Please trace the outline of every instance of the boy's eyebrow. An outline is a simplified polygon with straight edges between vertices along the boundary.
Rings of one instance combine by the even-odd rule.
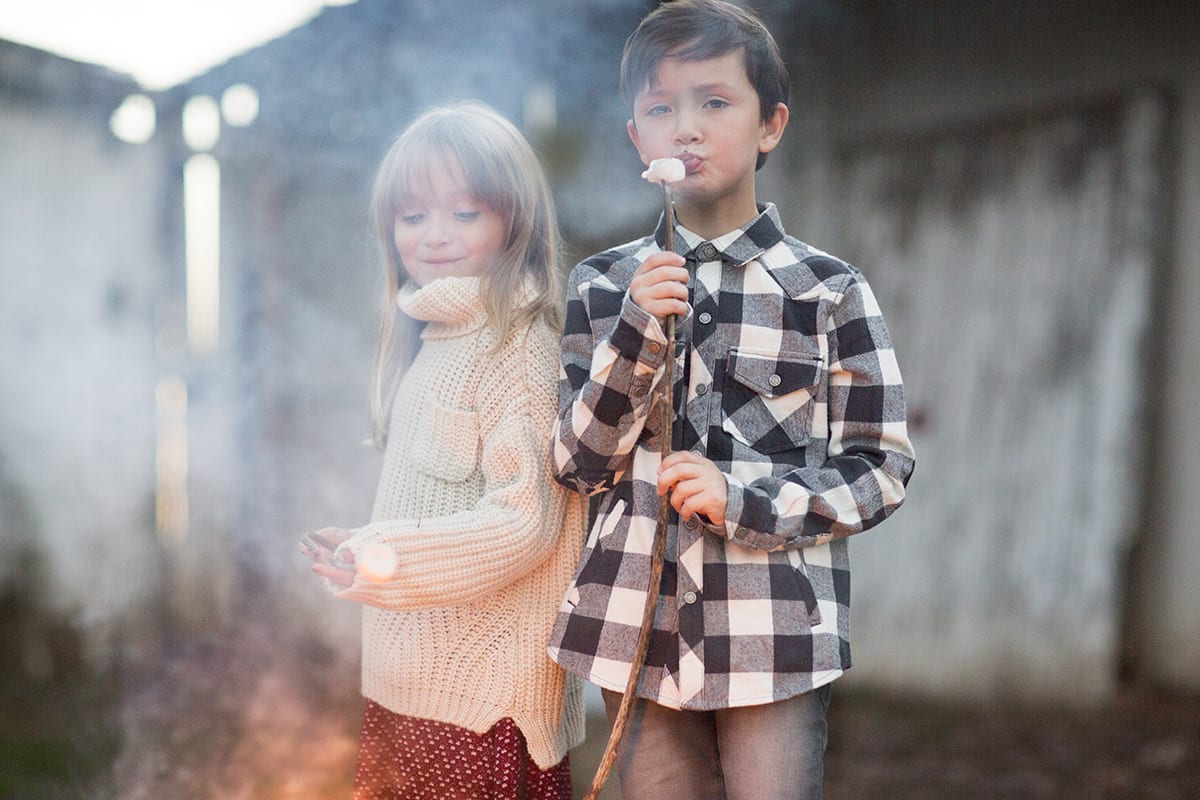
[[[733,86],[733,84],[723,81],[716,81],[705,84],[701,84],[693,88],[702,93],[710,93],[720,91],[729,91]]]
[[[733,88],[733,84],[725,81],[714,81],[712,82],[686,87],[689,92],[705,94],[722,91],[729,91]],[[660,87],[652,84],[639,94],[639,97],[658,97],[665,93]]]

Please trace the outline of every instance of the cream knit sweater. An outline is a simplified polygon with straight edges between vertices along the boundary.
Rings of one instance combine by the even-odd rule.
[[[553,481],[548,470],[548,443],[557,405],[558,336],[541,322],[509,336],[493,354],[498,333],[487,324],[477,278],[443,278],[400,296],[401,309],[426,323],[420,352],[404,376],[393,407],[388,439],[372,519],[340,547],[357,555],[370,542],[385,542],[397,552],[399,565],[393,578],[377,584],[360,578],[337,595],[363,603],[362,695],[397,713],[441,721],[481,733],[506,716],[513,719],[525,735],[533,760],[543,769],[558,763],[583,737],[582,685],[547,658],[545,647],[556,612],[581,552],[586,515],[583,497],[566,492]]]

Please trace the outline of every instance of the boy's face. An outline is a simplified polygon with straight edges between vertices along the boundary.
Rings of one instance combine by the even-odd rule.
[[[780,103],[769,121],[762,122],[759,98],[746,73],[740,49],[719,57],[702,60],[663,59],[652,79],[636,96],[628,132],[644,164],[657,158],[675,157],[683,161],[687,174],[684,180],[673,187],[676,198],[686,204],[743,217],[731,223],[731,228],[743,223],[756,214],[754,188],[755,165],[759,154],[769,152],[778,144],[787,120],[787,107]]]

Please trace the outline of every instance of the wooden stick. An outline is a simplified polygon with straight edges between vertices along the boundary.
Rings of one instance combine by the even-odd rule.
[[[649,580],[639,636],[631,662],[626,688],[611,729],[610,735],[590,788],[583,800],[596,800],[616,760],[617,750],[626,728],[630,711],[637,699],[636,690],[649,648],[661,582],[670,510],[669,496],[665,494],[660,498],[657,524],[652,548]],[[666,321],[667,354],[661,392],[661,452],[663,459],[671,453],[674,423],[673,396],[675,357],[675,315],[669,315]],[[666,227],[665,234],[665,250],[673,251],[673,212],[672,195],[669,183],[663,183]]]

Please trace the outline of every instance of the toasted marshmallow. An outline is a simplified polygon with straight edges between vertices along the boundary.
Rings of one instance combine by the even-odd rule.
[[[642,173],[641,177],[649,182],[663,184],[673,183],[681,181],[686,177],[685,165],[680,159],[671,157],[652,160],[646,170]]]

